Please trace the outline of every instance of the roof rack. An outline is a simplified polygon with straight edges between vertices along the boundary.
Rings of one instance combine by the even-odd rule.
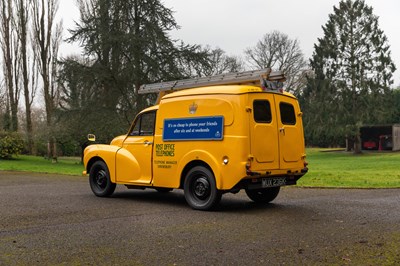
[[[286,79],[284,75],[283,71],[273,71],[269,68],[265,68],[265,69],[231,73],[217,75],[213,76],[171,81],[142,85],[138,91],[139,94],[154,93],[160,93],[157,102],[161,99],[161,97],[169,93],[180,90],[201,87],[205,86],[228,85],[246,85],[250,84],[262,87],[264,89],[275,90],[282,89],[283,83]]]

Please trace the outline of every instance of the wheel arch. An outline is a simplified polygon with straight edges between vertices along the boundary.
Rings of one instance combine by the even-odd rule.
[[[111,181],[115,183],[116,182],[115,167],[115,158],[117,151],[121,148],[113,145],[109,145],[100,144],[96,145],[91,145],[86,148],[84,152],[84,163],[87,175],[90,171],[90,170],[95,162],[100,160],[104,162],[108,168],[110,176]]]
[[[223,184],[222,183],[221,170],[221,166],[218,162],[216,158],[211,154],[202,150],[194,150],[183,157],[180,161],[180,167],[177,169],[183,169],[180,172],[180,188],[183,188],[183,186],[186,175],[190,169],[196,166],[203,166],[207,168],[211,171],[214,176],[217,189],[221,189]]]
[[[102,158],[98,156],[95,156],[91,158],[90,159],[87,164],[86,167],[87,174],[88,173],[90,173],[90,170],[94,163],[98,161],[104,161],[102,162],[106,163]]]
[[[86,169],[87,173],[90,173],[90,171],[94,163],[98,162],[96,161],[101,161],[105,163],[108,169],[110,176],[110,178],[111,182],[116,183],[115,168],[115,164],[113,164],[111,160],[107,160],[102,157],[98,156],[94,156],[90,158],[87,164]]]
[[[205,162],[201,160],[194,160],[190,162],[186,164],[186,165],[181,172],[180,181],[180,188],[182,188],[183,189],[186,176],[189,171],[194,167],[198,166],[202,166],[208,169],[213,173],[215,179],[215,174],[211,167]]]

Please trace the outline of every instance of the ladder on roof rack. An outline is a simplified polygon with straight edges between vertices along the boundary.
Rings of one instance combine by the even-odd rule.
[[[283,82],[286,80],[283,71],[273,71],[269,68],[265,68],[265,69],[241,72],[229,73],[206,77],[163,82],[143,85],[139,88],[138,92],[139,94],[154,93],[159,93],[156,103],[160,101],[163,96],[169,93],[180,90],[200,87],[205,86],[228,85],[245,85],[249,84],[259,86],[266,90],[281,90],[283,86]]]
[[[166,92],[170,92],[180,90],[187,89],[204,86],[227,85],[253,84],[267,88],[276,89],[275,85],[272,87],[267,85],[273,85],[263,82],[264,81],[272,83],[277,82],[281,82],[285,81],[285,77],[282,71],[278,71],[272,72],[270,68],[265,69],[242,72],[222,74],[213,76],[188,79],[150,84],[146,84],[141,86],[138,92],[140,94],[153,93]]]

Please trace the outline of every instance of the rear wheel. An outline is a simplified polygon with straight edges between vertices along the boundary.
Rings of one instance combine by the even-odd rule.
[[[106,197],[112,195],[116,187],[116,184],[111,182],[110,177],[109,171],[107,165],[102,161],[96,161],[92,166],[90,170],[89,177],[89,182],[93,193],[97,196],[102,197]]]
[[[268,203],[272,201],[278,196],[280,189],[280,187],[272,187],[270,188],[255,189],[251,190],[247,189],[245,190],[248,197],[252,200],[257,203]]]
[[[213,174],[208,168],[201,166],[196,166],[191,169],[187,174],[185,179],[184,188],[184,195],[187,202],[193,209],[202,210],[209,210],[213,208],[218,204],[221,199],[221,192],[217,190],[216,185],[215,179]]]

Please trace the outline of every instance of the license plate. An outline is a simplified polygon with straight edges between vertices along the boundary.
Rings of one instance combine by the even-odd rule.
[[[286,178],[282,177],[283,178],[263,178],[262,181],[262,187],[272,187],[285,186],[286,184]]]

